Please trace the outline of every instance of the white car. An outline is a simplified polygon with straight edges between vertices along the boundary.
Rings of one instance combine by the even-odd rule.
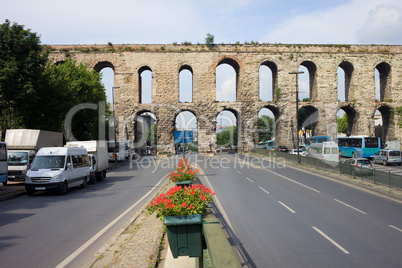
[[[298,153],[299,150],[299,155],[305,156],[307,152],[306,151],[301,149],[297,150],[298,149],[293,149],[291,150],[290,150],[289,154],[292,154],[297,155]]]

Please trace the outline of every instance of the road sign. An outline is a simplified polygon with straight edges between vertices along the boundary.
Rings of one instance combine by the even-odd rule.
[[[183,131],[175,131],[174,134],[174,142],[175,144],[180,143],[192,143],[194,138],[194,132],[192,131],[184,131],[184,142],[183,139]]]

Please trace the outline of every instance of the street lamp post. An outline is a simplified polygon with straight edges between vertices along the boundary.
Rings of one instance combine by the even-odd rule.
[[[113,119],[114,135],[114,151],[115,163],[117,163],[117,156],[116,147],[117,143],[116,138],[116,127],[115,112],[114,95],[114,89],[121,88],[119,87],[112,87],[112,98],[113,110],[112,108],[113,114]]]
[[[297,144],[297,163],[300,164],[299,146],[299,141],[298,118],[298,75],[305,73],[302,71],[298,71],[296,72],[289,72],[289,74],[294,74],[296,77],[296,126]]]

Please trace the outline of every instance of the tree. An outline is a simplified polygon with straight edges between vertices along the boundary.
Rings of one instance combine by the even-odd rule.
[[[209,33],[207,33],[207,37],[205,39],[205,44],[208,46],[210,46],[214,44],[214,35],[213,35]]]
[[[32,112],[27,118],[28,120],[27,125],[32,128],[36,128],[57,131],[64,131],[64,126],[67,114],[73,108],[80,104],[89,103],[98,105],[101,102],[106,102],[106,96],[105,89],[101,81],[101,74],[93,70],[89,71],[82,63],[78,64],[75,60],[69,58],[61,64],[48,63],[42,76],[42,82],[37,99],[42,104],[39,106],[32,103],[29,106]],[[77,140],[99,139],[98,129],[99,114],[98,110],[88,109],[83,109],[76,113],[73,117],[71,127],[72,133]],[[106,116],[110,115],[110,111],[107,115]]]
[[[12,24],[7,19],[0,27],[0,125],[2,129],[26,127],[27,122],[26,117],[30,115],[32,110],[27,104],[32,103],[38,100],[38,90],[42,73],[47,62],[48,54],[40,44],[40,39],[38,35],[30,30],[25,30],[23,25]]]
[[[222,132],[217,134],[217,145],[222,146],[237,146],[237,126],[229,126],[231,127],[226,127]]]
[[[144,137],[146,138],[147,142],[147,146],[153,146],[157,144],[157,126],[158,125],[154,124],[146,131]]]
[[[345,112],[342,118],[337,118],[338,132],[339,133],[345,133],[346,135],[348,128],[347,114]]]
[[[259,142],[263,141],[267,141],[272,139],[274,127],[274,119],[266,115],[262,115],[264,116],[259,117],[257,122],[258,128],[258,132]]]

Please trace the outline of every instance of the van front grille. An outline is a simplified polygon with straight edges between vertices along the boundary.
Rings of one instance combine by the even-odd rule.
[[[31,180],[33,182],[44,182],[42,183],[46,182],[49,182],[51,179],[51,177],[32,177]]]

